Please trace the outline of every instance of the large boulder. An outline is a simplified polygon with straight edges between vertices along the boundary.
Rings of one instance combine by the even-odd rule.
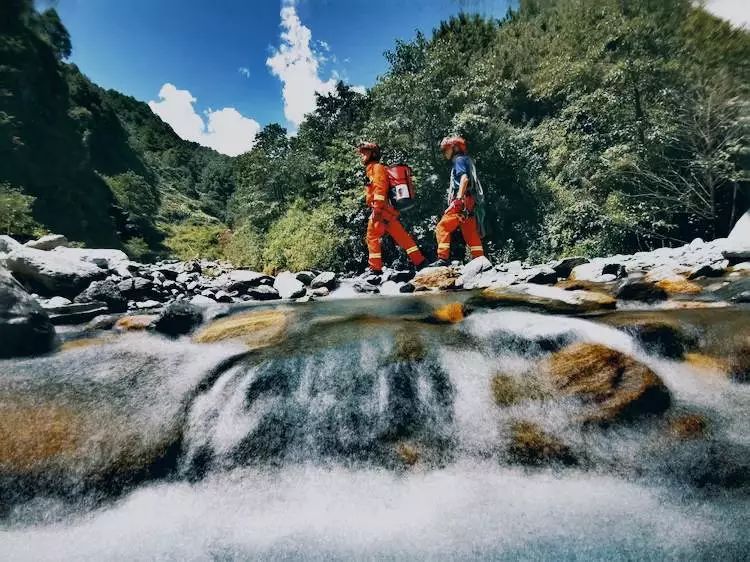
[[[747,210],[737,222],[728,236],[728,241],[743,243],[750,251],[750,210]]]
[[[553,354],[546,364],[546,371],[550,376],[552,384],[563,394],[578,397],[583,401],[585,410],[582,417],[584,421],[607,423],[632,419],[645,414],[660,414],[667,410],[672,402],[669,391],[659,377],[645,365],[622,353],[599,344],[589,343],[575,343]]]
[[[29,355],[48,352],[54,348],[56,344],[55,330],[47,314],[38,303],[19,286],[6,271],[0,268],[0,358]]]
[[[100,249],[78,248],[57,247],[52,252],[60,255],[72,260],[78,260],[94,264],[102,268],[114,269],[121,263],[129,262],[127,255],[122,251],[114,249]]]
[[[92,263],[76,259],[71,259],[56,251],[49,252],[19,246],[6,257],[6,264],[9,270],[17,278],[41,295],[75,297],[94,281],[103,278],[107,273]]]
[[[282,272],[275,279],[273,286],[278,292],[280,297],[288,299],[298,298],[306,294],[306,289],[304,284],[296,278],[294,274],[290,272]]]
[[[100,302],[104,302],[110,312],[126,312],[128,303],[127,299],[123,294],[118,285],[110,280],[104,280],[102,281],[95,281],[84,291],[75,298],[75,302],[79,303]]]
[[[576,256],[578,257],[569,257],[561,259],[551,264],[552,269],[557,273],[558,277],[565,278],[569,277],[573,269],[576,267],[589,263],[589,259],[584,257]]]
[[[43,235],[40,239],[27,242],[25,246],[30,248],[49,251],[59,247],[68,245],[68,240],[64,235],[54,234]]]

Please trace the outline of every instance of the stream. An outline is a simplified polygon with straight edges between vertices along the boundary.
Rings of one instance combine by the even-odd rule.
[[[721,371],[750,351],[750,308],[742,304],[720,309],[627,310],[577,316],[556,315],[519,306],[496,308],[465,294],[327,300],[311,303],[218,307],[194,334],[173,339],[147,332],[88,332],[69,327],[58,352],[44,356],[0,361],[0,558],[4,560],[157,560],[332,559],[741,560],[749,553],[750,473],[750,385]],[[665,388],[666,402],[638,402],[626,415],[604,409],[607,402],[550,382],[556,356],[581,348],[610,351],[624,366],[608,384],[619,385],[625,369],[649,371]],[[656,341],[642,337],[644,325],[670,328]]]

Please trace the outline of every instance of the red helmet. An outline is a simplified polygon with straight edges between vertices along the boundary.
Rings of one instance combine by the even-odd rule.
[[[467,145],[466,141],[463,137],[456,135],[451,135],[453,136],[448,136],[443,139],[440,144],[440,149],[443,150],[447,147],[450,146],[457,148],[461,152],[467,152]]]
[[[363,141],[357,146],[357,151],[361,153],[368,152],[370,153],[372,159],[379,160],[381,155],[381,148],[377,143],[368,141]]]

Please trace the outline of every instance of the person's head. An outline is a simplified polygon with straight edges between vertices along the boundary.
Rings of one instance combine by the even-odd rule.
[[[452,159],[455,155],[467,153],[467,145],[466,141],[463,137],[456,135],[452,135],[444,138],[440,144],[440,148],[445,158],[448,160]]]
[[[364,166],[372,162],[379,162],[381,157],[381,151],[380,147],[377,143],[366,141],[368,142],[362,142],[358,145],[357,150]]]

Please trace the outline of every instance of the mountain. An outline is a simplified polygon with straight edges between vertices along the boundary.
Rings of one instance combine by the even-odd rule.
[[[220,225],[225,213],[227,194],[233,190],[230,159],[212,150],[181,139],[143,103],[112,90],[104,90],[87,79],[76,66],[62,62],[70,53],[70,40],[55,11],[35,12],[30,1],[12,0],[0,23],[0,76],[3,86],[0,102],[0,180],[11,186],[20,186],[25,194],[35,197],[33,216],[43,227],[89,245],[122,246],[139,255],[168,253],[168,227],[184,223]]]

